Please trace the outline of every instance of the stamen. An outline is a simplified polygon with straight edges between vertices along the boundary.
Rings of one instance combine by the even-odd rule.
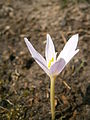
[[[49,69],[50,67],[52,62],[54,62],[54,58],[53,58],[49,61],[48,66]]]

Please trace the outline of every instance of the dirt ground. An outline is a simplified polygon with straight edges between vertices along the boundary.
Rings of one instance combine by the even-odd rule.
[[[24,37],[28,38],[36,49],[44,56],[45,47],[46,39],[46,34],[48,33],[51,35],[58,53],[61,51],[66,41],[74,34],[79,33],[79,42],[78,47],[80,51],[69,63],[67,66],[57,78],[55,82],[55,105],[56,113],[55,111],[56,120],[90,120],[90,53],[90,1],[80,1],[78,2],[74,1],[70,2],[70,0],[68,2],[65,0],[65,2],[62,0],[4,0],[0,0],[0,120],[51,120],[50,103],[50,81],[48,76],[44,72],[37,64],[32,58],[24,42]],[[68,89],[63,83],[64,80],[72,89]]]

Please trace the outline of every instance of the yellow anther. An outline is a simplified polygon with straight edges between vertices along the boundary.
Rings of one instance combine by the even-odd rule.
[[[51,64],[54,60],[54,58],[53,58],[49,61],[48,66],[48,68],[50,68]]]

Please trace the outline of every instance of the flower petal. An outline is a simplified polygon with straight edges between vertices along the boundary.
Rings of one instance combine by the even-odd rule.
[[[32,56],[35,60],[45,72],[49,75],[49,69],[47,68],[47,64],[44,58],[36,51],[32,45],[28,40],[27,38],[24,38],[26,44]]]
[[[65,60],[61,58],[59,59],[61,60],[59,60],[52,65],[50,69],[50,75],[55,76],[57,76],[64,68],[66,64]]]
[[[47,67],[47,66],[44,65],[39,59],[35,58],[34,57],[35,60],[39,65],[45,72],[50,78],[50,71]]]
[[[49,34],[47,34],[47,41],[46,46],[45,53],[47,64],[47,66],[49,62],[53,57],[55,62],[56,59],[56,57],[55,48],[53,42]]]
[[[74,35],[70,38],[61,52],[58,57],[57,60],[61,58],[62,58],[66,61],[66,65],[71,59],[79,50],[75,50],[77,46],[78,40],[78,34],[77,34],[75,35]]]
[[[77,51],[72,52],[67,56],[66,60],[66,64],[79,52],[79,49],[75,50]]]

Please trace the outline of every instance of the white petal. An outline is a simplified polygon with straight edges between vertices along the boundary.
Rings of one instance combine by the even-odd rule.
[[[54,58],[54,62],[56,60],[56,56],[55,49],[53,42],[49,34],[47,34],[47,41],[46,46],[45,53],[47,64],[48,64],[51,59]]]
[[[61,52],[58,57],[57,60],[61,58],[63,58],[66,62],[67,64],[71,59],[79,50],[75,50],[77,46],[78,40],[78,34],[77,34],[75,35],[74,35],[70,38]]]
[[[39,65],[45,72],[50,78],[50,71],[47,67],[47,66],[44,65],[39,59],[35,58],[34,57],[35,60]]]
[[[66,64],[64,59],[61,58],[61,59],[56,62],[51,66],[50,70],[50,74],[53,76],[57,76],[64,68]]]
[[[45,72],[49,75],[49,69],[47,68],[47,64],[44,58],[36,51],[32,45],[28,40],[27,38],[24,38],[26,44],[32,56],[35,60]]]
[[[68,55],[66,59],[65,57],[66,61],[66,65],[67,64],[79,51],[79,49],[75,50],[77,51],[72,52],[69,54]]]

